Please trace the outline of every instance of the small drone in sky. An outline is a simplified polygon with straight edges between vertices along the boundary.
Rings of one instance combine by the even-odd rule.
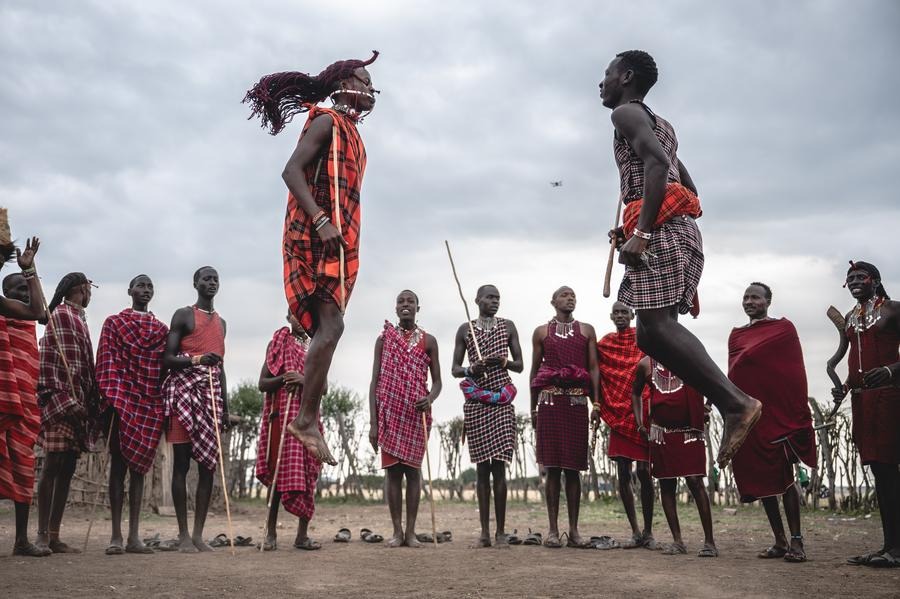
[[[551,187],[562,187],[563,185],[563,181],[561,180],[557,180],[559,181],[551,181],[550,183]]]

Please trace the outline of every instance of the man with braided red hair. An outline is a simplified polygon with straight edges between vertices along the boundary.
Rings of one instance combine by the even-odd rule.
[[[366,152],[356,124],[374,107],[376,92],[366,67],[378,57],[378,51],[368,60],[347,60],[334,63],[314,77],[300,72],[285,72],[264,76],[247,94],[244,100],[254,108],[251,117],[259,115],[263,126],[274,135],[280,132],[296,113],[309,112],[297,146],[281,174],[289,191],[283,236],[284,286],[291,312],[312,338],[306,360],[306,373],[300,412],[287,428],[320,462],[336,464],[317,425],[320,402],[335,349],[343,331],[343,315],[357,276],[359,263],[360,194],[366,163]],[[330,110],[316,105],[329,97],[335,104]]]

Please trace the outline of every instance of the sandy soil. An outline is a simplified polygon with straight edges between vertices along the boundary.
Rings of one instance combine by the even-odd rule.
[[[42,559],[13,557],[6,553],[12,545],[13,521],[11,510],[0,506],[0,577],[6,597],[207,597],[227,595],[261,597],[299,596],[416,597],[575,597],[653,593],[653,597],[899,596],[900,570],[880,570],[844,565],[846,557],[881,546],[880,523],[876,517],[850,519],[821,512],[803,516],[809,562],[801,565],[755,558],[756,552],[770,543],[768,525],[760,508],[741,508],[735,515],[714,507],[716,535],[722,557],[706,560],[695,557],[702,537],[696,515],[689,505],[680,509],[689,555],[668,557],[644,549],[601,551],[520,546],[507,549],[468,549],[478,529],[475,504],[438,503],[437,526],[454,532],[454,541],[437,547],[389,549],[359,541],[358,532],[363,525],[386,535],[390,532],[387,508],[379,505],[339,505],[320,505],[311,529],[312,536],[323,541],[323,549],[314,553],[291,549],[296,521],[289,517],[279,522],[280,550],[263,554],[251,548],[238,548],[235,558],[224,548],[210,554],[103,555],[110,529],[107,515],[95,522],[87,554],[57,555]],[[582,509],[582,534],[609,534],[624,540],[628,528],[621,510],[616,505],[594,504]],[[509,529],[546,531],[546,516],[540,506],[516,504],[510,508]],[[261,536],[264,507],[259,504],[235,505],[235,535]],[[80,546],[86,533],[87,511],[71,511],[64,520],[63,539]],[[159,532],[165,539],[177,531],[174,519],[147,515],[142,527],[144,537]],[[226,530],[225,514],[216,514],[208,520],[207,538]],[[334,544],[330,539],[341,525],[352,529],[355,537],[350,544]],[[654,532],[659,540],[671,540],[658,505]],[[420,530],[431,527],[427,504],[423,501]]]

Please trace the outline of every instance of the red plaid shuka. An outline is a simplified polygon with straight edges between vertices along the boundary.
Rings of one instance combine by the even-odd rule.
[[[46,452],[77,451],[96,451],[102,428],[101,414],[105,408],[97,391],[93,350],[88,328],[82,308],[63,302],[50,314],[50,320],[39,343],[40,359],[38,386],[38,398],[41,409],[42,425],[39,441]],[[80,405],[87,413],[87,418],[75,426],[68,418],[75,407]],[[59,352],[60,348],[64,354],[76,396],[72,397],[66,369]]]
[[[698,197],[691,191],[679,183],[671,183],[666,184],[664,199],[660,207],[652,228],[656,229],[666,222],[677,216],[689,216],[695,219],[702,215],[702,211]],[[626,238],[631,237],[637,225],[644,199],[639,198],[628,203],[625,207],[623,219],[623,228]]]
[[[632,409],[631,396],[636,366],[643,356],[636,342],[636,331],[632,326],[621,333],[617,331],[606,335],[598,341],[598,363],[600,374],[600,415],[610,428],[638,445],[646,446],[646,442],[639,433]],[[644,395],[645,422],[650,422],[646,413],[649,407],[648,392],[645,388]]]
[[[119,417],[119,445],[121,453],[130,470],[145,475],[152,466],[164,425],[163,404],[160,388],[163,367],[162,362],[168,328],[151,313],[138,312],[130,308],[106,318],[99,338],[96,374],[98,386],[103,397],[113,406]]]
[[[169,372],[162,386],[162,392],[164,403],[164,416],[177,419],[190,436],[192,456],[197,463],[208,470],[215,470],[218,463],[218,449],[211,398],[216,401],[216,415],[221,430],[222,425],[221,421],[224,403],[221,394],[220,367],[197,365]],[[210,389],[209,377],[212,372],[212,389]]]
[[[321,464],[300,442],[288,433],[284,442],[276,487],[273,491],[281,492],[281,501],[288,512],[308,521],[312,519],[315,507],[314,498],[317,480],[321,470]],[[283,417],[292,420],[299,414],[301,390],[291,395],[282,387],[275,392],[266,394],[262,412],[259,439],[260,448],[256,463],[256,478],[270,488],[280,447]],[[266,367],[272,375],[279,376],[291,370],[304,374],[306,346],[294,337],[288,327],[284,327],[275,332],[267,348]],[[324,432],[321,421],[318,422],[320,432]]]
[[[317,205],[334,222],[334,210],[333,194],[335,177],[338,181],[341,223],[340,227],[345,243],[345,301],[349,302],[359,268],[360,194],[366,163],[366,151],[354,121],[343,113],[309,104],[308,119],[301,134],[301,139],[315,118],[323,113],[331,115],[337,131],[337,165],[333,158],[332,142],[321,159],[306,168],[305,175]],[[326,257],[320,240],[314,229],[311,217],[303,210],[296,198],[289,193],[283,236],[283,273],[286,296],[291,311],[310,334],[314,334],[315,326],[307,305],[309,298],[313,296],[340,304],[339,256]]]
[[[41,420],[36,394],[39,358],[34,322],[0,318],[0,347],[5,347],[4,338],[8,339],[12,373],[15,379],[17,401],[12,403],[13,398],[5,393],[0,421],[0,497],[21,503],[31,503],[34,486],[34,448],[40,429]]]
[[[420,468],[425,450],[425,440],[430,431],[432,419],[430,411],[426,413],[428,431],[423,431],[421,412],[415,408],[415,403],[428,394],[427,381],[429,368],[431,361],[425,349],[425,330],[417,327],[411,339],[407,340],[395,326],[385,320],[382,336],[383,343],[378,384],[376,389],[378,425],[378,443],[382,450],[402,462]]]

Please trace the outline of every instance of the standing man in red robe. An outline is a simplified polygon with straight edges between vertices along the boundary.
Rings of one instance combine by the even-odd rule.
[[[802,462],[811,468],[816,468],[817,452],[808,399],[807,381],[799,337],[793,324],[785,318],[775,319],[767,316],[773,293],[767,284],[756,282],[749,285],[744,294],[742,304],[750,323],[732,330],[729,340],[729,378],[742,390],[763,402],[763,414],[732,461],[733,471],[742,502],[762,501],[775,538],[773,545],[759,553],[760,558],[782,558],[789,562],[804,562],[806,558],[801,530],[801,499],[794,477],[794,464]],[[781,496],[791,536],[788,542],[778,506],[778,496]]]
[[[273,135],[279,133],[295,114],[308,111],[308,117],[295,150],[285,166],[282,176],[289,191],[283,236],[284,284],[290,310],[312,338],[307,358],[307,367],[300,412],[287,429],[323,463],[336,464],[318,427],[318,413],[332,359],[344,327],[344,313],[356,280],[359,265],[360,197],[366,162],[366,151],[357,127],[362,118],[374,108],[376,91],[366,67],[377,58],[378,52],[368,60],[346,60],[333,63],[315,77],[300,72],[285,72],[265,76],[247,94],[245,99]],[[318,103],[330,97],[335,105],[330,109],[318,107]]]

